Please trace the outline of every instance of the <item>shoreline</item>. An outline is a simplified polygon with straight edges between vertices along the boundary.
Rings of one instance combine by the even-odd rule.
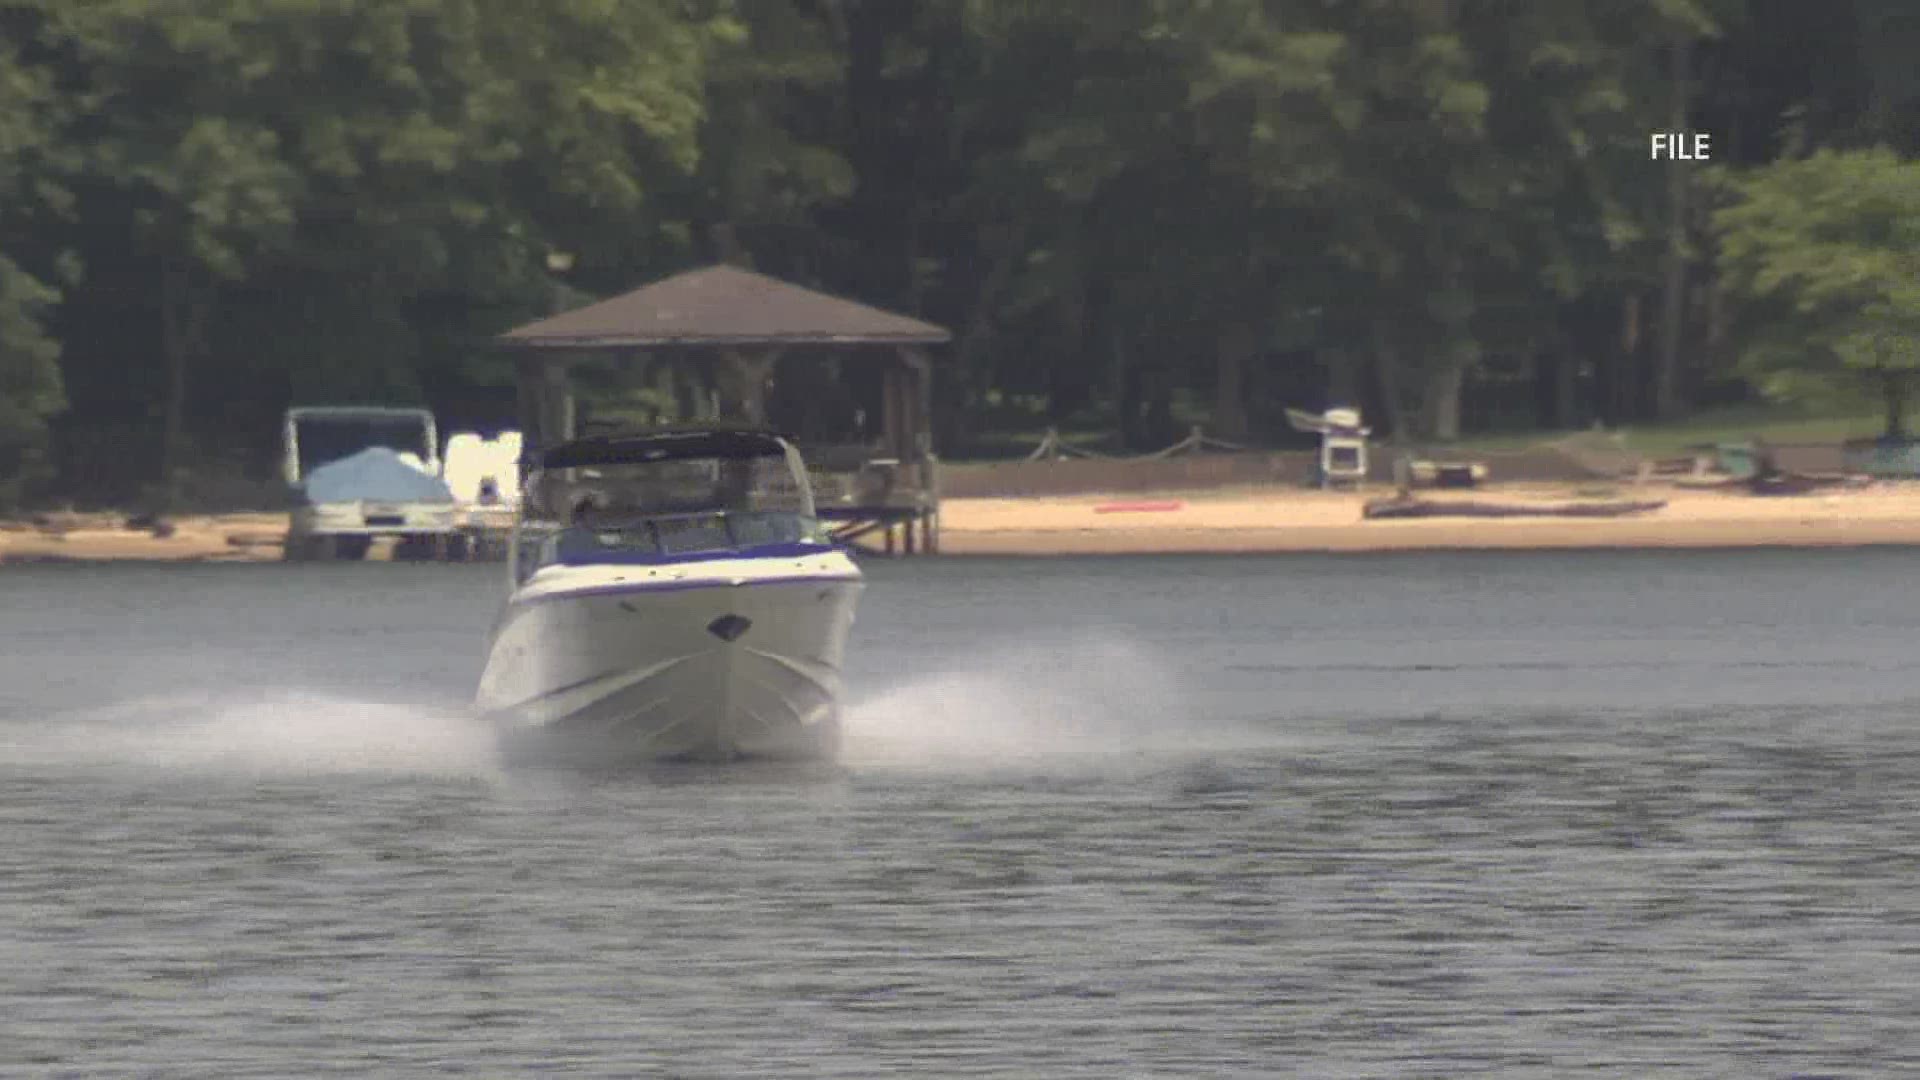
[[[1175,512],[1101,513],[1102,498],[952,501],[942,506],[942,555],[1247,554],[1502,551],[1593,551],[1762,548],[1801,549],[1920,546],[1920,488],[1883,485],[1788,496],[1768,496],[1652,485],[1622,491],[1667,502],[1662,508],[1628,516],[1599,518],[1553,517],[1362,519],[1362,505],[1385,492],[1260,491],[1187,495]],[[1515,485],[1452,493],[1422,493],[1427,502],[1496,502],[1514,506],[1575,501],[1593,485]]]
[[[1581,518],[1546,517],[1362,519],[1362,505],[1387,493],[1379,488],[1361,493],[1259,488],[1105,496],[947,500],[942,507],[941,555],[961,558],[988,556],[1062,557],[1115,555],[1384,553],[1389,552],[1698,550],[1920,547],[1920,485],[1877,484],[1860,488],[1775,497],[1654,485],[1617,489],[1667,503],[1658,509],[1623,517]],[[165,563],[280,562],[285,515],[253,513],[180,517],[168,537],[126,529],[117,514],[56,515],[41,524],[0,523],[0,564],[126,562]],[[1428,502],[1491,502],[1520,507],[1590,497],[1595,485],[1510,485],[1453,493],[1423,493]]]
[[[0,521],[0,567],[10,565],[124,562],[156,564],[243,563],[281,562],[280,541],[286,531],[287,514],[254,512],[217,515],[184,515],[170,520],[172,534],[160,537],[150,530],[126,528],[125,515],[108,513],[71,513],[44,515],[45,524]]]
[[[1600,554],[1614,552],[1884,550],[1920,548],[1920,531],[1910,530],[1896,537],[1854,536],[1839,538],[1780,536],[1763,537],[1667,536],[1646,540],[1608,536],[1442,540],[1412,537],[1405,543],[1361,538],[1321,542],[1293,535],[1269,540],[1263,537],[1233,538],[1187,537],[1168,533],[1149,538],[1065,538],[1056,533],[1008,534],[944,542],[939,556],[954,559],[1192,556],[1450,554],[1499,552]]]

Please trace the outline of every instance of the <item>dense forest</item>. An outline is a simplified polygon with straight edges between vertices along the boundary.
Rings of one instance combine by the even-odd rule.
[[[954,330],[937,361],[939,446],[954,455],[989,431],[1071,425],[1137,449],[1166,445],[1195,421],[1230,441],[1272,442],[1284,407],[1355,401],[1402,439],[1636,423],[1757,396],[1871,402],[1897,432],[1920,351],[1920,6],[1904,0],[443,0],[0,0],[0,498],[130,499],[158,488],[269,476],[279,414],[289,403],[426,402],[453,428],[512,422],[511,359],[488,342],[528,318],[721,260],[929,319]],[[632,375],[594,384],[603,407],[673,408],[658,379]],[[1709,133],[1711,161],[1652,161],[1648,137],[1659,130]],[[800,393],[837,377],[818,363],[791,374]]]

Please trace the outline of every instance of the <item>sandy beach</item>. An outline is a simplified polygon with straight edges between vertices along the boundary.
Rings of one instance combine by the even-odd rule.
[[[155,562],[278,561],[283,557],[280,542],[288,525],[286,514],[258,513],[171,518],[172,535],[156,536],[151,530],[127,529],[123,514],[46,514],[42,523],[0,522],[0,563],[59,561],[151,561]]]
[[[1920,486],[1881,486],[1796,496],[1767,497],[1651,485],[1631,490],[1631,498],[1667,500],[1667,506],[1645,514],[1618,518],[1554,518],[1362,520],[1363,504],[1388,492],[1243,491],[1160,495],[1154,500],[1178,502],[1178,509],[1101,513],[1112,497],[1011,500],[950,500],[942,505],[942,551],[953,555],[1007,555],[1408,551],[1425,550],[1634,548],[1813,547],[1920,544]],[[1463,495],[1429,494],[1430,501],[1466,500],[1520,505],[1579,499],[1572,486],[1503,487]]]
[[[1363,520],[1362,506],[1385,491],[1358,493],[1260,489],[1150,495],[948,500],[943,504],[942,552],[949,555],[1045,555],[1596,549],[1920,545],[1920,485],[1882,485],[1794,496],[1757,497],[1741,492],[1700,491],[1656,485],[1622,490],[1633,498],[1666,500],[1666,507],[1621,518],[1550,518]],[[179,518],[170,537],[127,529],[115,515],[57,515],[43,524],[11,523],[0,529],[0,562],[127,560],[278,562],[285,517],[269,513]],[[1507,486],[1466,494],[1429,494],[1430,501],[1466,500],[1514,505],[1569,501],[1582,495],[1569,485]]]

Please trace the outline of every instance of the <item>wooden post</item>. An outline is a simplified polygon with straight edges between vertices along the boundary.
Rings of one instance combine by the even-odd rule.
[[[575,405],[569,377],[570,360],[546,353],[531,352],[516,359],[516,389],[520,426],[528,446],[546,446],[574,438],[576,423]]]
[[[542,426],[547,414],[544,402],[544,384],[540,360],[537,354],[524,351],[514,359],[518,422],[527,446],[536,447],[546,444],[546,434]]]
[[[766,424],[766,401],[769,382],[783,350],[767,349],[748,352],[732,349],[721,352],[720,383],[723,389],[722,417],[758,426]]]
[[[912,374],[912,410],[914,417],[914,426],[912,446],[913,456],[916,461],[924,461],[933,454],[932,364],[924,350],[910,347],[900,350]]]
[[[888,455],[903,462],[908,461],[906,428],[907,418],[902,414],[901,403],[902,399],[901,388],[903,373],[901,368],[895,365],[888,365],[882,375],[881,415],[882,441]]]
[[[570,360],[555,358],[542,359],[542,373],[544,417],[543,434],[548,444],[570,440],[576,436],[576,416],[575,403],[570,383]]]
[[[898,406],[901,422],[899,452],[902,463],[911,466],[913,481],[913,513],[907,528],[920,530],[920,549],[928,553],[936,552],[938,543],[934,521],[938,505],[936,467],[932,442],[931,364],[925,352],[919,348],[903,347],[897,350],[900,362],[897,368]]]

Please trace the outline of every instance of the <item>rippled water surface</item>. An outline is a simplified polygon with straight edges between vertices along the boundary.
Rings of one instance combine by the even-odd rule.
[[[0,1075],[234,1076],[557,1073],[676,1077],[934,1075],[1083,1076],[1900,1076],[1920,1066],[1920,554],[1853,553],[913,562],[876,565],[855,636],[849,746],[836,766],[678,769],[598,776],[507,769],[463,711],[498,594],[498,568],[410,566],[0,569]]]

